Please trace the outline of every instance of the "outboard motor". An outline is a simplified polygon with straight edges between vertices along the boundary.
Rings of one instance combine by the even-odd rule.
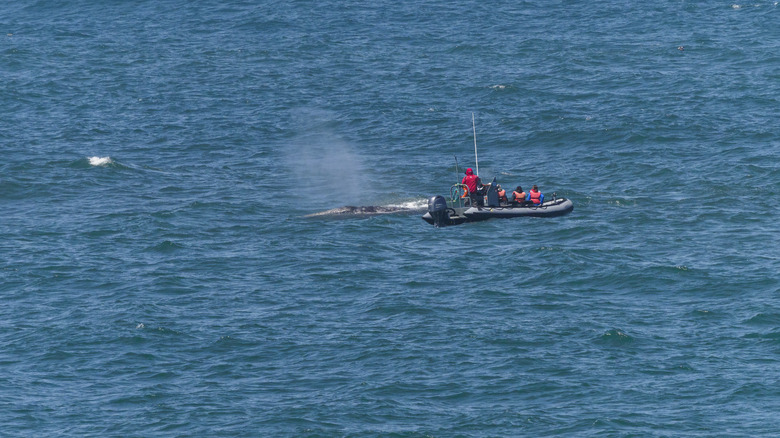
[[[434,226],[439,227],[449,225],[449,215],[447,209],[447,204],[445,199],[442,195],[438,195],[429,199],[428,204],[428,212],[432,217],[434,221]]]

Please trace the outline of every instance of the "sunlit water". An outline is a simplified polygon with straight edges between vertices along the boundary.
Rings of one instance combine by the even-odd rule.
[[[165,0],[127,4],[21,2],[3,8],[0,162],[0,289],[3,299],[0,341],[0,421],[5,436],[773,436],[778,432],[780,349],[777,204],[780,181],[777,112],[780,93],[777,3],[469,2],[189,2]],[[543,192],[572,199],[574,213],[561,218],[496,220],[437,229],[419,219],[430,195],[445,194],[475,162],[472,112],[475,116],[480,175],[509,187],[539,185]],[[384,206],[402,209],[398,214],[305,217],[342,206]]]

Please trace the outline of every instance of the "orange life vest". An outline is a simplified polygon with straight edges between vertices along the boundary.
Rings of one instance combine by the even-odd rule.
[[[532,190],[530,192],[530,197],[531,201],[535,204],[539,204],[541,203],[540,198],[541,196],[541,192]]]
[[[513,191],[513,194],[515,202],[522,202],[525,200],[526,194],[525,192],[518,193],[517,191]]]

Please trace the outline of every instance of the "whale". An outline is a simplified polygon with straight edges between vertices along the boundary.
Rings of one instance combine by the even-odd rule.
[[[365,217],[386,214],[412,214],[424,210],[424,206],[419,208],[399,206],[343,206],[303,216],[307,218],[328,217]]]

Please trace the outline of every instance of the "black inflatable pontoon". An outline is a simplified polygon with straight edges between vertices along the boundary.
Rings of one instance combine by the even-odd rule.
[[[571,200],[564,198],[558,198],[554,193],[551,200],[547,200],[539,205],[524,201],[509,203],[502,203],[498,201],[498,195],[496,189],[496,178],[487,187],[485,197],[487,201],[485,206],[477,205],[471,206],[467,188],[461,184],[454,184],[451,189],[451,199],[449,203],[443,196],[439,195],[430,198],[428,205],[428,212],[423,215],[422,219],[429,223],[438,227],[485,220],[493,218],[538,217],[551,217],[560,216],[570,213],[573,209],[573,204]]]

